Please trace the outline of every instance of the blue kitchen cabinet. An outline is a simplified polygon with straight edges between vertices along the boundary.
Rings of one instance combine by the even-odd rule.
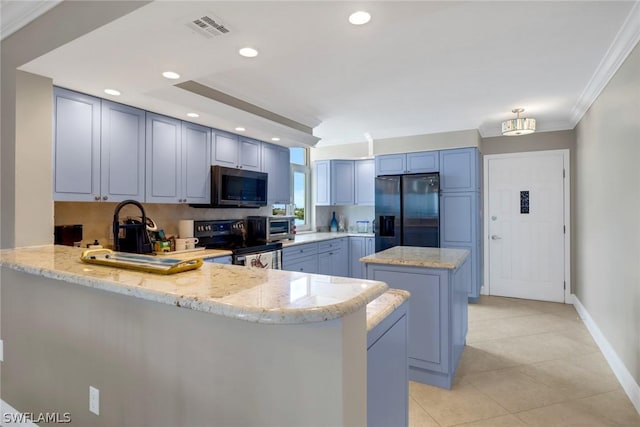
[[[467,329],[467,306],[468,302],[467,289],[470,273],[470,263],[468,257],[456,270],[378,264],[370,263],[366,265],[368,279],[386,282],[392,288],[407,290],[412,294],[409,300],[408,349],[409,379],[415,381],[450,389],[452,385],[456,370],[465,344]]]
[[[226,132],[213,129],[212,134],[213,145],[211,161],[213,165],[218,165],[233,168],[239,168],[256,171],[261,171],[261,142]]]
[[[88,201],[101,199],[100,182],[100,139],[101,99],[55,87],[53,95],[54,99],[54,156],[53,200],[58,201]]]
[[[316,206],[346,205],[353,205],[355,201],[355,196],[354,181],[355,177],[353,160],[323,160],[315,162]]]
[[[100,190],[102,199],[114,202],[119,202],[129,199],[144,201],[145,191],[145,111],[135,108],[105,100],[101,101],[101,148],[100,153],[101,169],[101,181]]]
[[[373,206],[375,203],[375,162],[372,158],[365,160],[354,160],[354,178],[355,184],[354,193],[354,204],[364,206]]]
[[[205,204],[210,202],[211,169],[210,167],[211,145],[211,132],[210,128],[187,122],[182,122],[182,177],[181,184],[182,190],[180,199],[182,203],[186,203]]]
[[[409,303],[405,301],[393,312],[378,325],[369,332],[367,338],[367,426],[371,427],[408,426],[408,414],[409,390],[407,356],[408,320],[407,310]]]
[[[386,175],[396,175],[414,173],[430,173],[439,171],[439,160],[438,151],[429,151],[425,152],[417,152],[402,154],[394,154],[375,156],[375,176]]]
[[[335,276],[345,277],[349,276],[349,257],[348,237],[319,242],[318,245],[318,273]]]
[[[443,192],[473,192],[480,191],[480,156],[477,148],[470,148],[443,150],[439,151],[440,161],[440,190]]]
[[[146,202],[165,203],[182,203],[181,179],[182,169],[182,140],[181,121],[169,117],[147,112],[146,145]]]
[[[203,259],[204,262],[220,264],[229,265],[233,264],[232,263],[232,257],[229,255],[225,256],[208,258]]]
[[[350,264],[349,273],[349,277],[362,279],[366,278],[366,272],[364,264],[360,262],[360,258],[375,253],[374,246],[375,238],[369,237],[351,236],[349,239],[349,260]]]
[[[318,273],[318,243],[309,243],[307,244],[302,244],[294,245],[283,248],[282,252],[283,262],[283,270],[292,271],[298,271],[306,273]]]
[[[268,190],[267,192],[268,204],[287,204],[291,203],[291,177],[290,154],[288,148],[268,143],[262,143],[262,172],[268,173]]]

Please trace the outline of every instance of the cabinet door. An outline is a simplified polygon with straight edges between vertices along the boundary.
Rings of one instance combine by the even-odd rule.
[[[343,277],[349,277],[349,238],[341,238],[337,240],[339,249],[333,252],[333,275]]]
[[[350,160],[335,160],[330,162],[331,175],[330,179],[331,187],[331,205],[353,205],[355,200],[354,193],[354,161]]]
[[[375,157],[375,176],[386,175],[390,175],[401,174],[405,173],[406,167],[406,154],[393,154],[389,155],[383,155]]]
[[[291,200],[291,173],[289,149],[288,148],[266,143],[263,143],[262,150],[262,171],[268,173],[268,189],[267,193],[268,199],[268,204],[288,204]]]
[[[58,201],[87,201],[99,199],[101,195],[100,190],[100,114],[101,106],[100,99],[58,88],[54,88],[54,165],[53,200]]]
[[[200,203],[205,204],[210,202],[210,187],[211,175],[210,171],[211,141],[211,132],[210,128],[182,121],[182,192],[181,190],[182,201],[186,203]]]
[[[358,260],[364,256],[366,249],[366,242],[364,237],[349,237],[349,250],[350,270],[349,277],[357,278],[361,279],[365,278],[364,265]]]
[[[366,242],[366,246],[364,255],[362,256],[366,256],[371,255],[375,253],[375,238],[371,237],[367,237],[366,239],[365,237]]]
[[[386,282],[390,288],[404,289],[412,293],[409,302],[409,330],[408,349],[409,365],[440,372],[448,372],[449,366],[449,289],[448,272],[439,270],[431,270],[407,267],[396,267],[383,265],[369,264],[367,272],[370,279]]]
[[[479,191],[479,156],[477,148],[463,148],[465,149],[440,150],[440,189],[444,192],[458,192]]]
[[[354,162],[355,176],[355,205],[373,206],[375,203],[375,160],[359,160]]]
[[[439,151],[431,151],[429,152],[422,152],[408,153],[406,156],[406,168],[408,173],[424,173],[439,172]]]
[[[262,142],[246,138],[240,137],[239,147],[240,151],[239,156],[239,168],[256,171],[261,171],[261,150]]]
[[[367,349],[367,427],[408,426],[408,397],[407,352],[407,316],[405,314],[395,323],[372,345]]]
[[[316,198],[316,206],[326,206],[330,205],[330,161],[325,160],[315,162],[315,176]]]
[[[169,203],[178,203],[181,198],[182,151],[181,136],[181,122],[175,119],[147,112],[146,117],[147,124],[146,141],[146,202]]]
[[[322,252],[324,253],[319,253],[317,257],[318,261],[318,274],[333,275],[332,261],[334,260],[333,256],[333,252]]]
[[[305,257],[283,262],[283,269],[289,271],[295,271],[307,273],[311,274],[315,274],[319,273],[318,268],[318,257],[314,255],[314,256]]]
[[[468,297],[473,298],[479,298],[481,279],[481,264],[480,223],[479,193],[475,192],[465,193],[457,193],[443,193],[440,200],[441,210],[441,247],[445,248],[464,249],[471,251],[470,260],[471,279],[468,285]]]
[[[102,99],[101,142],[101,190],[102,200],[120,202],[129,199],[144,201],[145,190],[144,186],[145,174],[145,111]]]
[[[238,160],[239,150],[238,145],[239,143],[237,135],[231,134],[216,130],[212,130],[212,137],[213,141],[212,148],[212,155],[211,164],[234,168],[238,167]]]

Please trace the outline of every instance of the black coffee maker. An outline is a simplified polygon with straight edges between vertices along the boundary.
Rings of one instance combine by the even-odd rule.
[[[113,224],[114,246],[115,251],[129,252],[143,254],[153,253],[152,244],[147,229],[147,218],[143,206],[138,202],[134,200],[125,200],[117,205],[114,214]],[[119,213],[122,208],[128,205],[134,205],[138,207],[141,213],[141,221],[136,219],[128,218],[125,222],[121,224],[119,218]],[[120,231],[124,229],[124,236],[120,238]]]

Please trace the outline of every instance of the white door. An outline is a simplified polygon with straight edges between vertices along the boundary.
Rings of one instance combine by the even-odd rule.
[[[567,238],[565,216],[565,169],[568,176],[568,150],[547,151],[485,156],[486,202],[487,207],[485,224],[488,271],[488,294],[511,297],[560,302],[565,302],[565,261],[569,259],[565,252],[565,243]]]

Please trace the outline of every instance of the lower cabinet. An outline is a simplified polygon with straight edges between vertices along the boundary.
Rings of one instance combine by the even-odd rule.
[[[392,288],[402,289],[410,292],[409,307],[410,315],[408,327],[409,336],[408,349],[409,379],[440,387],[450,389],[465,343],[467,328],[467,285],[470,275],[471,261],[468,257],[457,270],[436,269],[376,264],[367,264],[367,278],[385,282]]]
[[[206,258],[202,260],[205,262],[214,263],[231,265],[232,263],[232,257],[229,255],[225,256],[224,256],[212,258]]]
[[[364,279],[366,275],[364,264],[359,261],[362,257],[375,253],[375,249],[374,244],[376,240],[372,237],[353,237],[349,237],[349,261],[350,265],[349,270],[349,277]]]
[[[319,242],[318,245],[318,273],[327,275],[347,277],[349,276],[349,256],[348,237]]]
[[[378,325],[368,333],[367,342],[367,425],[371,427],[408,426],[408,376],[407,353],[408,302],[405,302]]]
[[[283,248],[282,254],[283,262],[283,270],[292,271],[296,271],[308,273],[318,273],[318,243],[309,243],[307,244],[301,244]]]

